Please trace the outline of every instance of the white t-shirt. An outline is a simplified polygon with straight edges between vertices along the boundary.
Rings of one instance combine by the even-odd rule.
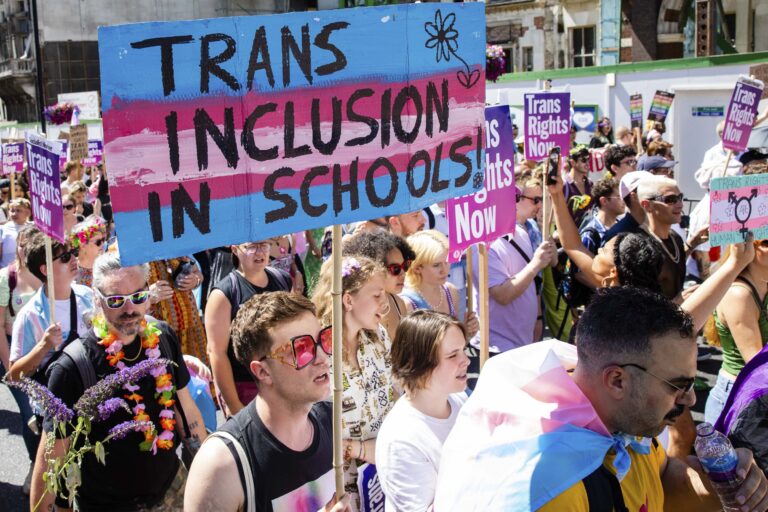
[[[446,419],[439,419],[425,415],[414,408],[404,395],[400,398],[386,417],[376,439],[376,466],[381,486],[385,496],[385,511],[409,512],[424,511],[433,503],[443,445],[455,422],[459,412],[467,397],[464,392],[448,396],[452,414]]]
[[[0,227],[0,232],[2,247],[2,256],[0,259],[0,268],[8,266],[16,257],[16,239],[20,230],[24,225],[18,225],[11,221],[4,224]]]
[[[71,330],[70,313],[70,302],[69,298],[64,300],[55,300],[55,306],[56,322],[60,324],[62,333],[63,341],[65,340]],[[84,332],[79,330],[78,330],[78,332]]]

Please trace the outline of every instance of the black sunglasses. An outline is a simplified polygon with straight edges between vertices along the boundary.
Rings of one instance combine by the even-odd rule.
[[[75,205],[73,204],[66,204],[68,205],[63,205],[63,208],[66,210],[71,210],[75,208]]]
[[[526,195],[521,194],[520,198],[524,198],[527,199],[531,201],[536,205],[542,203],[543,199],[543,198],[539,196],[535,197],[531,197]]]
[[[100,247],[104,244],[105,240],[106,239],[99,239],[95,241],[90,242],[92,243],[98,247]]]
[[[684,201],[684,195],[685,194],[681,193],[677,194],[662,196],[657,196],[652,199],[663,203],[669,205],[673,205]]]
[[[67,264],[73,257],[79,257],[79,248],[73,248],[63,252],[57,256],[54,257],[53,260],[59,260],[63,263]]]
[[[394,263],[386,265],[386,267],[389,273],[394,276],[397,276],[401,274],[401,272],[407,272],[410,267],[412,263],[412,260],[403,260],[405,261],[401,264]]]

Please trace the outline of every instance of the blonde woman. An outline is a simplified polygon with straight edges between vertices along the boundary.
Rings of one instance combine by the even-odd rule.
[[[448,280],[450,265],[448,261],[448,238],[437,230],[428,230],[415,233],[407,238],[407,242],[416,255],[407,272],[405,286],[401,296],[413,310],[426,309],[448,314],[459,320],[459,297],[458,290]],[[479,331],[479,322],[474,312],[469,311],[463,316],[468,339],[474,336]]]
[[[344,257],[342,264],[342,290],[343,318],[342,328],[343,348],[342,362],[343,380],[342,421],[344,445],[344,468],[345,490],[350,496],[352,510],[358,510],[360,499],[357,484],[358,466],[367,463],[375,464],[376,438],[385,417],[393,406],[398,395],[391,373],[390,340],[385,329],[380,324],[390,308],[385,289],[385,270],[380,264],[364,257]],[[312,299],[317,308],[317,314],[323,326],[332,325],[332,305],[331,288],[333,265],[329,259],[322,266],[319,280]]]

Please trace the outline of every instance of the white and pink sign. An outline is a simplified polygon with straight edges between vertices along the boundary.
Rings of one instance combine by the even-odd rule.
[[[715,178],[710,181],[710,245],[718,246],[742,242],[748,232],[752,232],[756,240],[768,239],[768,174]]]
[[[516,190],[514,172],[514,143],[509,109],[506,105],[485,108],[486,140],[484,187],[476,193],[452,199],[446,200],[446,211],[449,227],[449,262],[459,261],[464,251],[472,245],[481,242],[489,243],[503,235],[514,231],[516,220]]]

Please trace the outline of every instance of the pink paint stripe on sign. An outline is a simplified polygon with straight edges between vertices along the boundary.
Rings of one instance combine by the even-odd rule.
[[[711,233],[719,233],[737,231],[741,230],[743,226],[739,221],[729,221],[727,222],[711,224],[710,229]],[[761,217],[754,217],[749,219],[745,224],[746,228],[750,230],[754,230],[768,226],[768,216],[763,216]]]

